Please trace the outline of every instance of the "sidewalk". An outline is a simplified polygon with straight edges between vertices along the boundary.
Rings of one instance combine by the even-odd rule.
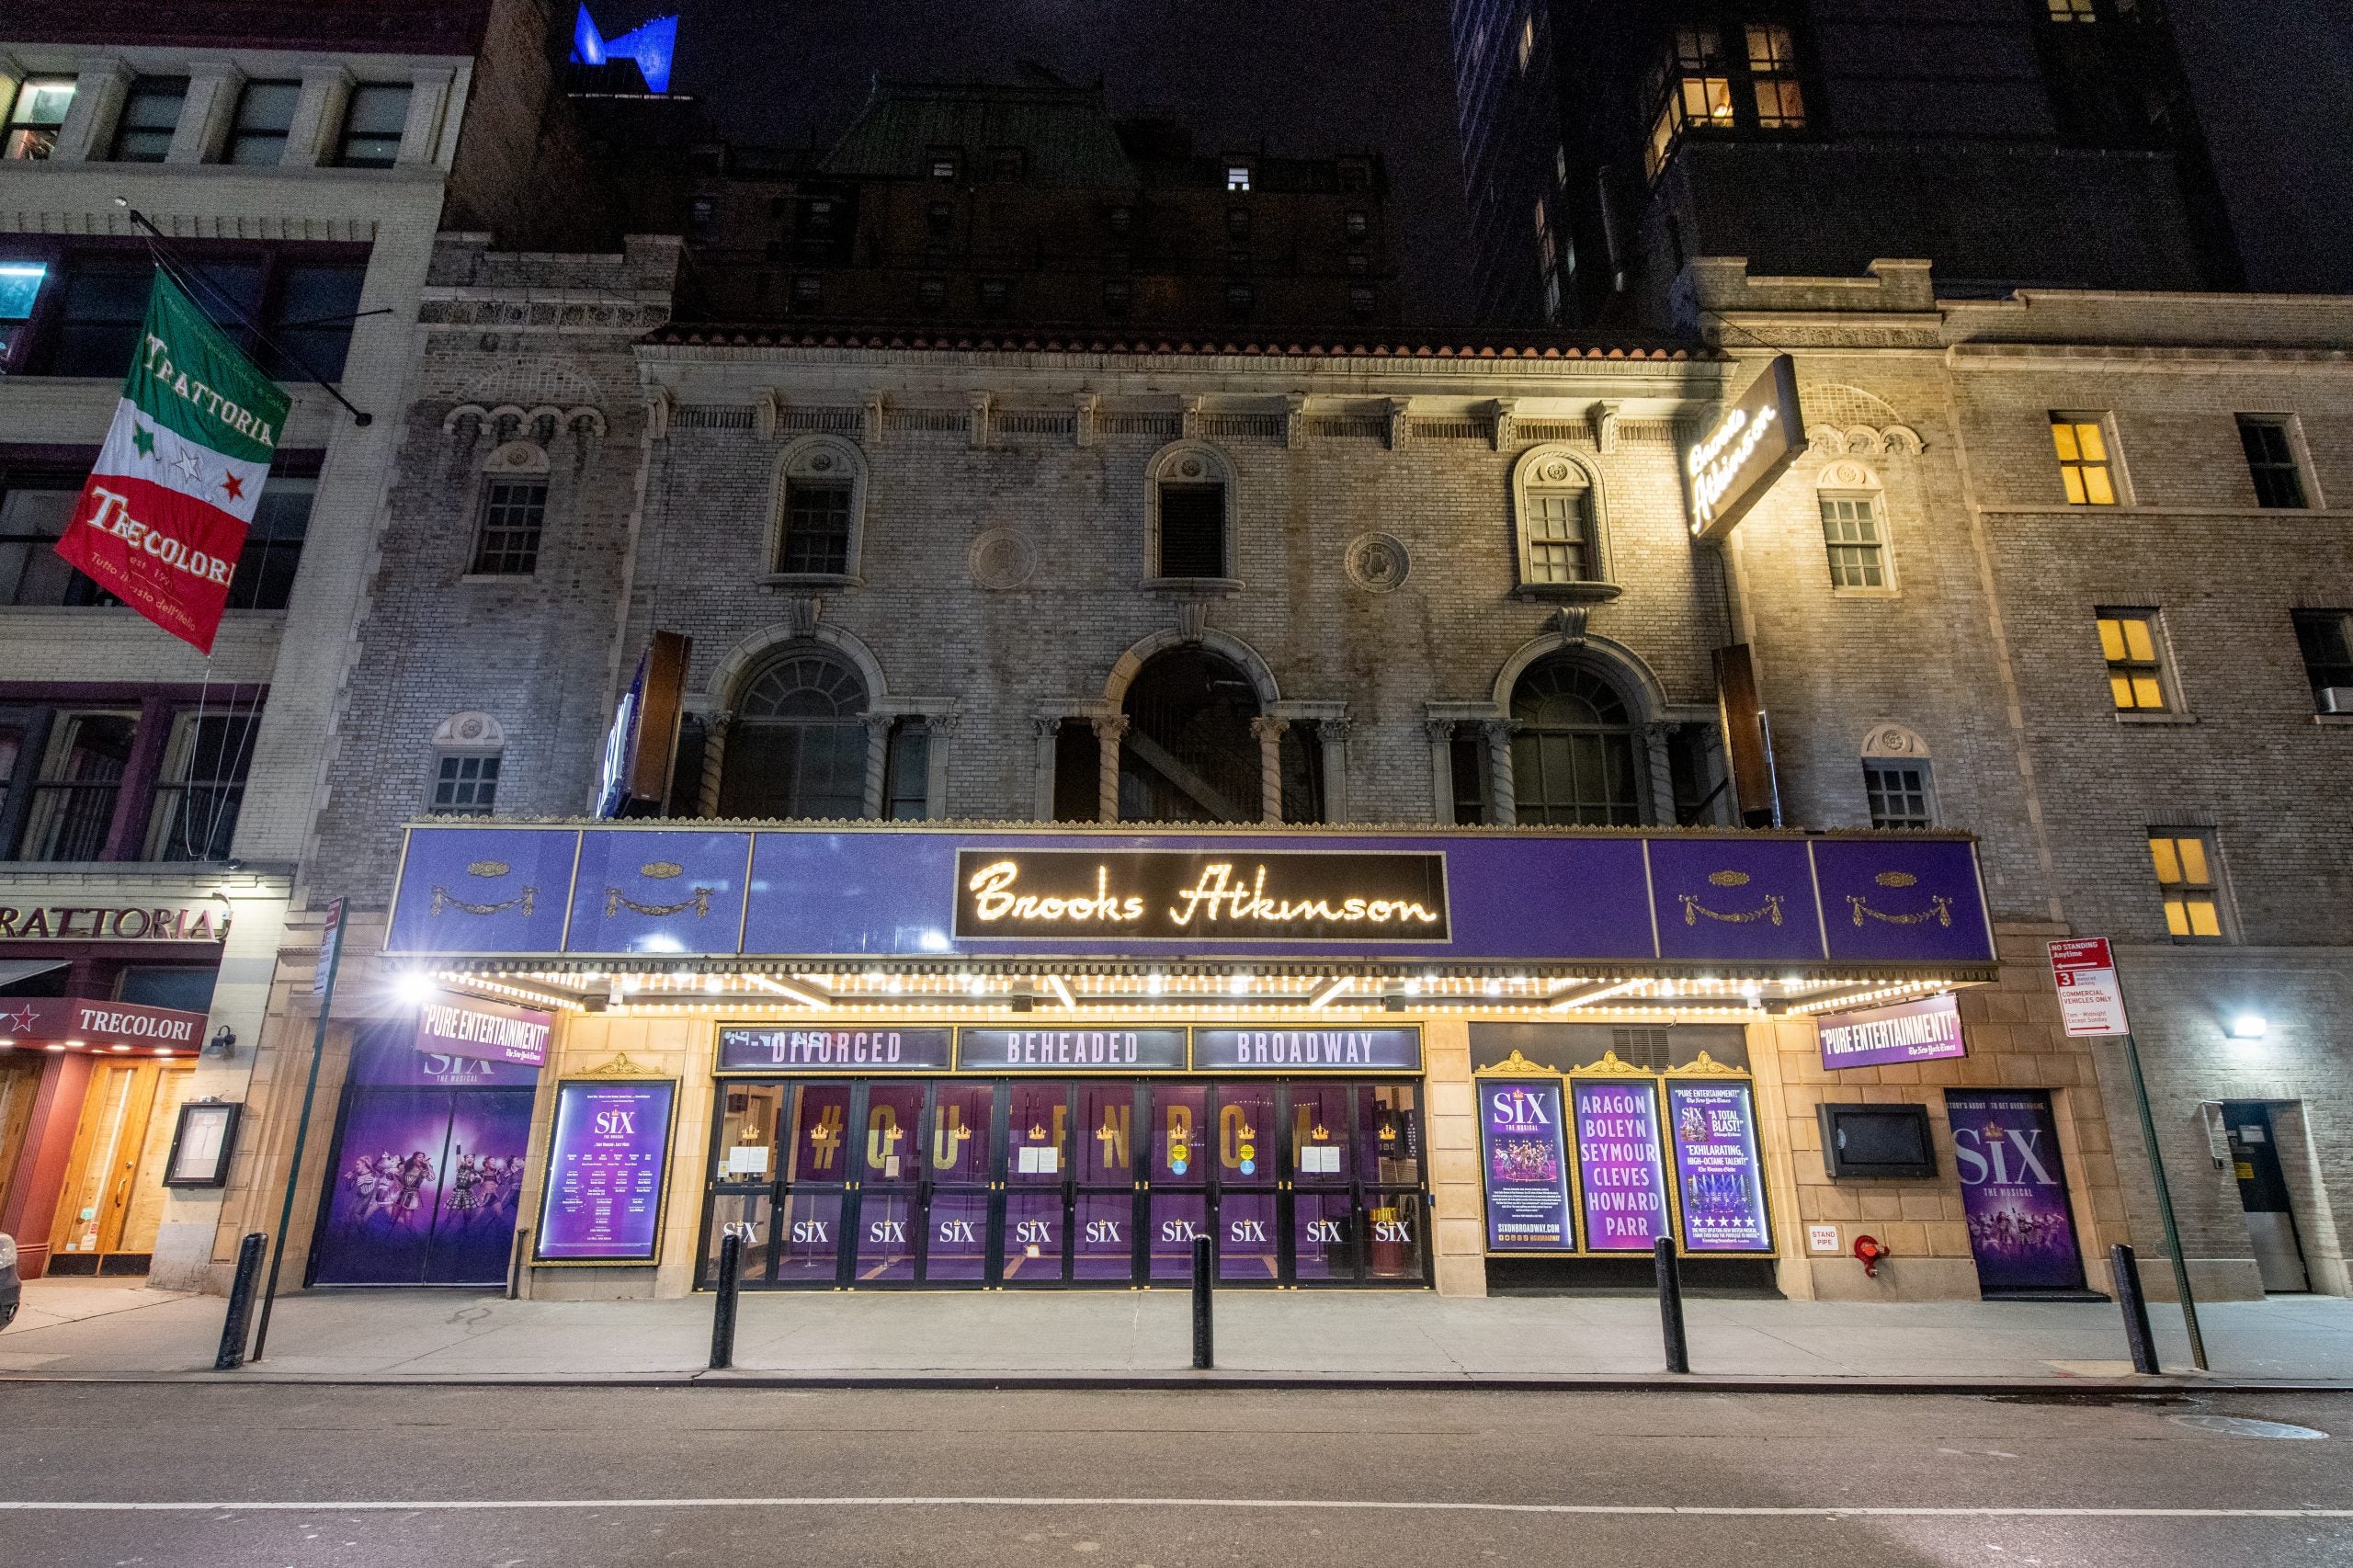
[[[741,1298],[735,1374],[810,1378],[1189,1380],[1189,1295],[1183,1292],[746,1294]],[[1332,1381],[1652,1381],[1662,1368],[1657,1305],[1647,1298],[1508,1297],[1455,1301],[1420,1292],[1230,1292],[1216,1297],[1216,1358],[1219,1376]],[[267,1361],[229,1376],[369,1381],[669,1381],[707,1374],[712,1300],[527,1303],[460,1292],[381,1290],[291,1296],[278,1302]],[[2130,1378],[2118,1312],[2109,1304],[1965,1302],[1886,1305],[1696,1299],[1687,1305],[1692,1364],[1700,1379],[1840,1384],[2044,1383]],[[0,1376],[130,1377],[210,1374],[224,1301],[108,1282],[46,1279],[28,1286],[21,1317],[0,1339]],[[2314,1296],[2210,1305],[2200,1314],[2216,1380],[2353,1382],[2353,1300]],[[2189,1371],[2177,1312],[2153,1307],[2166,1371]]]

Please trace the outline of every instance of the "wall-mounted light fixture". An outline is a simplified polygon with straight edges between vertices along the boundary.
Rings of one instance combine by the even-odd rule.
[[[218,1028],[214,1036],[200,1049],[199,1055],[227,1059],[233,1057],[237,1038],[233,1029],[224,1024]]]
[[[2268,1033],[2268,1019],[2262,1015],[2251,1012],[2244,1012],[2233,1016],[2228,1024],[2228,1035],[2233,1040],[2254,1041],[2264,1040]]]

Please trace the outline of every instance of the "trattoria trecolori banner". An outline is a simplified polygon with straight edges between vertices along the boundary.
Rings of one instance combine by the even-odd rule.
[[[239,555],[290,406],[288,396],[253,364],[159,271],[154,278],[143,331],[102,450],[57,550],[59,554],[161,628],[210,653]]]

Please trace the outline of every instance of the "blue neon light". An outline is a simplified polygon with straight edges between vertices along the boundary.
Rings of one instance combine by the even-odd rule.
[[[598,66],[615,59],[631,59],[638,64],[650,89],[656,94],[667,92],[679,18],[675,15],[650,19],[630,32],[608,39],[603,38],[584,2],[575,17],[574,62]]]

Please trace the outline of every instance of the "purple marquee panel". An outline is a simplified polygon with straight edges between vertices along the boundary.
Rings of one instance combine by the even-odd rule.
[[[1252,855],[1443,853],[1449,940],[1406,942],[1207,938],[1187,956],[1344,957],[1374,960],[1821,962],[1826,926],[1829,960],[1987,963],[1993,960],[1971,842],[1909,835],[1813,840],[1751,835],[1406,834],[1374,835],[778,830],[752,833],[750,886],[743,887],[744,834],[607,826],[584,829],[430,826],[410,829],[387,951],[393,954],[743,953],[863,958],[1023,955],[1120,958],[1141,950],[1116,932],[1008,939],[958,937],[955,926],[958,851],[1215,852],[1245,863]]]

